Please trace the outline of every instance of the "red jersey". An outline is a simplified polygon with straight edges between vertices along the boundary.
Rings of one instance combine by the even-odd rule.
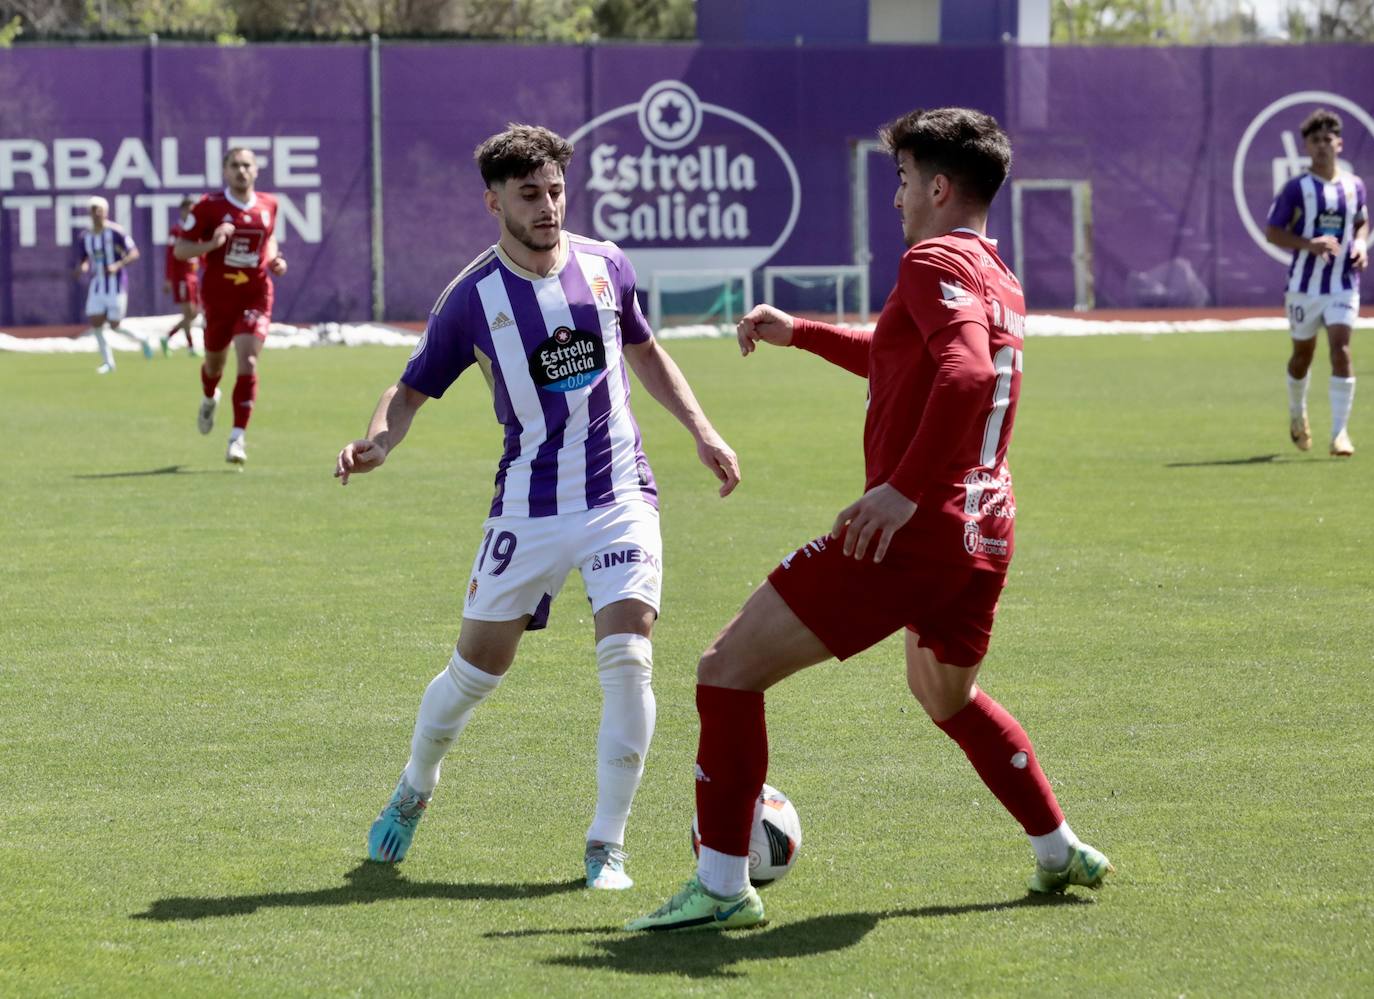
[[[271,311],[273,287],[267,267],[269,242],[276,225],[277,202],[274,196],[257,191],[245,204],[224,191],[204,197],[193,209],[192,231],[186,237],[198,242],[208,241],[221,223],[230,221],[236,229],[222,247],[205,254],[206,266],[200,293],[207,308],[226,307]]]
[[[199,268],[199,259],[194,257],[187,260],[180,260],[175,257],[174,250],[178,238],[195,239],[193,234],[195,223],[193,216],[184,223],[180,220],[174,222],[169,230],[165,264],[165,277],[174,287],[188,275],[196,272]]]
[[[867,490],[885,482],[919,505],[915,515],[893,536],[892,547],[941,562],[1005,571],[1012,555],[1015,505],[1007,456],[1021,380],[1025,304],[1019,281],[998,256],[994,244],[970,230],[959,230],[910,247],[901,260],[898,279],[871,334],[798,320],[792,342],[869,379],[869,400],[864,436]]]

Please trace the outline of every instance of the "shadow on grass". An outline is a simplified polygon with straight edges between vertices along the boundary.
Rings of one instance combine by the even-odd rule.
[[[1207,461],[1165,463],[1165,468],[1192,468],[1255,465],[1286,463],[1292,463],[1276,454],[1268,454],[1242,458],[1219,459]]]
[[[235,468],[221,469],[189,469],[185,466],[177,464],[154,469],[134,471],[81,474],[72,475],[73,479],[86,480],[95,480],[130,477],[141,477],[167,475],[210,474],[220,474],[236,472]]]
[[[344,875],[345,885],[317,890],[216,897],[171,897],[154,901],[145,912],[133,914],[130,918],[167,922],[251,914],[264,908],[334,906],[361,904],[394,899],[516,900],[560,894],[581,889],[585,882],[579,878],[564,882],[509,884],[480,883],[412,882],[402,877],[395,866],[364,861]]]
[[[591,941],[600,953],[547,958],[544,963],[554,966],[641,974],[683,975],[694,978],[736,978],[744,974],[729,967],[741,962],[807,956],[843,950],[856,944],[882,921],[891,919],[951,917],[976,913],[998,912],[1025,907],[1056,907],[1094,904],[1082,895],[1028,896],[1003,902],[947,906],[940,905],[872,913],[862,912],[821,916],[756,930],[725,933],[703,932],[676,934],[650,933],[619,933],[613,937]],[[575,936],[607,933],[606,926],[581,929],[532,930],[486,933],[489,939],[514,939],[536,936]]]

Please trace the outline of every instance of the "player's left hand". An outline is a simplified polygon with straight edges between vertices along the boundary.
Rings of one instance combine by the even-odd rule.
[[[268,270],[275,276],[282,276],[287,270],[287,262],[284,256],[278,255],[268,263]]]
[[[739,464],[735,452],[717,435],[713,433],[699,441],[697,447],[699,460],[722,482],[718,493],[722,497],[728,496],[740,482]]]
[[[843,538],[843,554],[863,561],[870,543],[876,539],[873,562],[881,562],[889,547],[893,536],[916,512],[917,505],[891,486],[884,483],[870,489],[857,501],[840,512],[830,533],[837,540]]]
[[[1364,270],[1368,262],[1368,249],[1367,244],[1364,240],[1356,239],[1352,242],[1351,255],[1351,264],[1354,270]]]

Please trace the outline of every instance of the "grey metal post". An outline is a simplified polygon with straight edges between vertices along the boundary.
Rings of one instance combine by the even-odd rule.
[[[370,55],[369,64],[371,119],[370,139],[371,173],[370,216],[371,220],[372,320],[380,322],[385,318],[383,226],[381,120],[382,122],[381,92],[380,39],[375,32],[370,38]]]

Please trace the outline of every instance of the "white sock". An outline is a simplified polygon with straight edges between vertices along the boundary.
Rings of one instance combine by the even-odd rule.
[[[230,429],[229,442],[231,443],[236,440],[243,438],[246,434],[246,429],[239,427],[234,427]]]
[[[1290,417],[1297,417],[1306,412],[1306,404],[1311,371],[1301,379],[1294,379],[1291,375],[1286,373],[1290,412]]]
[[[502,677],[490,674],[464,661],[455,650],[447,667],[430,682],[420,704],[412,740],[411,755],[405,771],[405,779],[410,786],[425,795],[432,794],[439,781],[441,761],[468,722],[474,709],[500,684]]]
[[[1332,375],[1329,386],[1329,394],[1332,416],[1332,435],[1333,439],[1346,429],[1352,409],[1356,377],[1343,378]]]
[[[603,690],[603,705],[597,745],[598,798],[595,814],[587,833],[587,840],[623,845],[631,804],[644,772],[644,761],[655,729],[656,701],[651,687],[652,669],[652,644],[649,638],[632,634],[616,634],[602,639],[596,646],[599,679]]]
[[[112,350],[106,340],[103,327],[99,328],[93,328],[93,332],[104,364],[114,368],[115,364]]]
[[[733,898],[743,892],[748,884],[748,857],[727,855],[703,845],[699,848],[698,859],[698,879],[709,893],[723,899]]]
[[[1039,836],[1029,836],[1030,842],[1040,866],[1051,871],[1061,871],[1068,863],[1071,849],[1080,842],[1065,820],[1051,833]]]

